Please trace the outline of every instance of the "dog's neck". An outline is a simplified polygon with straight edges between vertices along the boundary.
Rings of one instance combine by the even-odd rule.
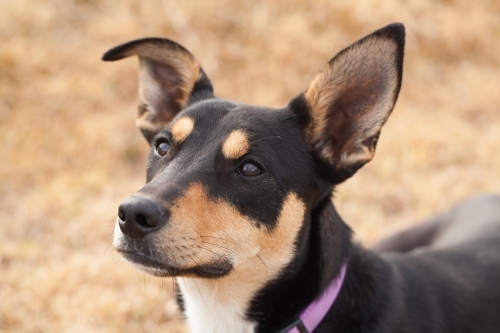
[[[222,332],[249,333],[254,333],[257,323],[251,321],[246,318],[245,313],[246,309],[255,289],[249,282],[248,285],[240,283],[234,284],[233,279],[223,278],[225,279],[214,280],[191,278],[178,278],[177,283],[183,298],[184,310],[191,333]]]
[[[278,277],[282,265],[279,260],[271,260],[274,254],[263,251],[257,256],[253,256],[241,263],[227,276],[217,279],[187,278],[178,278],[177,283],[183,298],[185,314],[192,333],[221,332],[250,333],[255,331],[258,322],[247,317],[247,311],[252,300],[267,282]]]
[[[300,233],[297,243],[297,255],[284,270],[276,271],[274,263],[268,262],[266,254],[256,259],[251,259],[225,278],[212,280],[204,279],[178,278],[177,282],[183,299],[184,309],[192,333],[205,332],[270,332],[279,330],[291,322],[328,287],[331,282],[339,273],[344,260],[349,256],[351,232],[347,225],[342,221],[328,196],[310,214]],[[259,269],[261,265],[265,265],[264,270]],[[265,272],[260,275],[257,271]]]
[[[338,275],[343,264],[349,257],[351,242],[351,230],[341,219],[328,196],[321,201],[311,212],[297,240],[297,255],[291,263],[283,270],[278,279],[267,284],[253,301],[248,312],[248,316],[258,321],[257,332],[273,332],[281,329],[295,320],[305,308],[317,298],[330,284]]]

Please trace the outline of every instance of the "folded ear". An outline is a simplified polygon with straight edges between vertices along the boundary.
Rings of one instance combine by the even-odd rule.
[[[182,46],[168,39],[154,38],[146,38],[125,43],[110,50],[103,55],[103,61],[113,61],[135,55],[139,56],[140,65],[139,84],[140,103],[138,113],[137,125],[149,143],[157,133],[166,126],[175,115],[188,105],[196,101],[209,98],[214,98],[212,85],[195,58]]]
[[[365,37],[342,51],[329,61],[323,70],[318,74],[304,94],[298,96],[291,104],[292,108],[301,109],[303,119],[307,119],[306,139],[314,153],[321,161],[326,163],[330,173],[333,166],[336,181],[342,181],[350,177],[362,166],[373,158],[381,128],[391,113],[400,91],[405,38],[404,26],[400,24],[392,24]]]

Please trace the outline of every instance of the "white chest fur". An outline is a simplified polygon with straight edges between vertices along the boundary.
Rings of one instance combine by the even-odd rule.
[[[177,282],[184,300],[185,312],[191,333],[254,333],[256,324],[245,319],[245,311],[248,305],[248,298],[233,290],[225,288],[215,281],[199,279],[185,278],[178,278]]]

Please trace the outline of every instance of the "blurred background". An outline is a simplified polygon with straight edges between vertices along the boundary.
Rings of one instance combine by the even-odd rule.
[[[335,1],[317,0],[313,2],[294,0],[258,1],[209,0],[199,1],[23,0],[0,0],[0,332],[187,332],[173,300],[171,280],[148,277],[121,262],[111,246],[113,226],[119,203],[143,185],[148,146],[134,125],[137,105],[137,60],[132,58],[115,63],[100,62],[101,55],[109,48],[132,39],[148,36],[168,37],[177,40],[195,55],[212,81],[218,96],[253,104],[280,107],[308,86],[313,77],[333,55],[359,38],[395,20],[406,24],[407,40],[402,91],[398,103],[381,136],[376,157],[353,178],[337,188],[335,202],[341,215],[354,229],[358,240],[369,246],[382,237],[406,227],[478,193],[500,190],[500,2],[493,0]]]

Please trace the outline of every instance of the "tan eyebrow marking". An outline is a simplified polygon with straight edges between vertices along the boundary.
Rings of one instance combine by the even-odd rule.
[[[182,142],[189,136],[192,131],[194,127],[194,120],[189,117],[183,117],[175,122],[172,127],[171,130],[172,135],[173,139],[177,142]]]
[[[229,159],[235,159],[239,158],[248,152],[249,148],[249,144],[247,134],[241,130],[234,130],[225,140],[222,147],[222,151],[225,157]]]

